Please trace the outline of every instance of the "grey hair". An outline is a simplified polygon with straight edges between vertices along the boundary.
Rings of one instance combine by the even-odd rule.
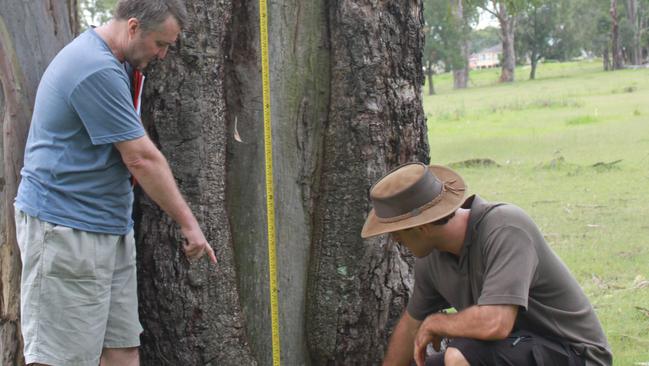
[[[183,0],[119,0],[115,8],[114,14],[114,18],[118,20],[127,20],[131,18],[136,18],[140,23],[143,30],[150,30],[156,27],[166,20],[171,15],[176,19],[181,29],[183,29],[187,23],[187,11]]]

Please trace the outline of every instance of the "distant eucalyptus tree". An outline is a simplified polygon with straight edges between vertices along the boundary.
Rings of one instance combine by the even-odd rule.
[[[435,65],[442,62],[446,71],[452,71],[454,79],[454,88],[466,88],[468,80],[468,72],[469,40],[471,29],[470,24],[477,14],[474,6],[467,7],[466,0],[426,0],[424,7],[424,16],[426,23],[425,33],[426,37],[424,56],[424,61],[426,65],[429,88],[429,94],[435,93],[431,88]]]
[[[467,87],[469,72],[469,35],[471,30],[468,19],[471,13],[470,8],[466,6],[466,0],[450,0],[452,25],[458,35],[456,43],[457,51],[457,56],[454,60],[453,67],[454,89],[462,89]]]
[[[521,12],[516,30],[516,42],[519,56],[525,54],[529,59],[531,66],[529,77],[531,79],[535,79],[538,62],[543,58],[548,56],[552,50],[552,46],[560,41],[559,35],[556,29],[560,26],[558,17],[559,4],[559,0],[529,0]]]
[[[620,42],[619,18],[618,15],[618,4],[617,0],[611,0],[610,3],[611,29],[611,43],[612,65],[612,69],[615,70],[622,69],[624,64],[622,50]]]
[[[638,65],[642,63],[643,56],[642,53],[642,41],[647,29],[647,8],[648,2],[639,0],[626,0],[625,7],[628,21],[632,30],[632,38],[629,46],[630,62],[634,65]]]
[[[516,55],[515,50],[515,32],[517,17],[518,14],[526,3],[526,0],[471,0],[471,3],[483,10],[493,15],[498,21],[500,26],[503,54],[502,58],[500,82],[513,82],[515,78]]]

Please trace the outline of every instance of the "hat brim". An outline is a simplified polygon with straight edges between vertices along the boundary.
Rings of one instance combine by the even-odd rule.
[[[466,193],[466,186],[461,176],[452,170],[446,167],[437,165],[431,165],[427,168],[442,182],[445,182],[451,189],[443,191],[441,200],[433,206],[423,211],[419,214],[399,221],[389,222],[381,222],[375,213],[374,209],[371,210],[366,220],[361,233],[361,238],[367,238],[378,235],[416,227],[422,225],[439,220],[454,212],[461,206],[465,199]]]

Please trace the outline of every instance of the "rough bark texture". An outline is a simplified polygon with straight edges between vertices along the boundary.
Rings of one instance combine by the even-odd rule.
[[[316,205],[314,235],[312,246],[307,328],[309,347],[314,364],[377,364],[382,357],[390,330],[402,312],[412,285],[410,260],[385,237],[362,241],[359,234],[369,207],[367,193],[371,184],[391,168],[400,163],[414,160],[428,161],[428,150],[420,90],[423,78],[421,60],[424,38],[422,33],[423,15],[420,1],[364,1],[334,0],[329,2],[329,27],[331,34],[331,99],[329,105],[329,117],[324,135],[324,148],[320,176],[319,199]]]
[[[13,204],[20,178],[20,170],[23,164],[23,154],[25,141],[31,117],[33,103],[40,78],[48,63],[55,55],[71,38],[72,34],[66,2],[48,1],[18,1],[0,0],[0,117],[3,133],[2,141],[3,167],[0,171],[1,204],[0,229],[0,365],[22,365],[24,361],[22,353],[22,337],[20,331],[19,303],[21,262],[15,236]]]
[[[388,333],[402,311],[412,285],[410,259],[384,238],[363,243],[358,234],[368,209],[367,190],[373,181],[399,162],[428,159],[425,126],[421,104],[421,52],[423,45],[421,3],[417,1],[382,2],[372,1],[314,1],[295,0],[269,4],[272,107],[280,316],[281,355],[283,364],[374,363],[382,356]],[[169,160],[182,190],[199,214],[219,255],[221,274],[204,265],[188,268],[178,248],[180,237],[172,223],[144,198],[140,201],[139,240],[141,311],[145,328],[143,360],[148,364],[190,364],[213,358],[217,364],[271,364],[271,354],[265,207],[258,15],[257,1],[198,8],[199,1],[187,2],[195,19],[193,28],[183,36],[178,52],[152,71],[145,95],[150,102],[146,119],[155,121],[150,130]],[[235,355],[230,343],[250,344]],[[234,141],[235,128],[243,142]],[[196,284],[192,278],[204,276]]]
[[[467,87],[469,72],[469,50],[467,30],[468,26],[464,18],[464,0],[451,0],[451,7],[456,23],[460,30],[459,45],[460,55],[463,67],[459,68],[454,68],[453,72],[454,86],[455,89],[462,89]]]
[[[137,234],[138,242],[138,277],[141,321],[145,329],[142,338],[142,363],[146,365],[252,365],[256,364],[247,345],[238,294],[231,237],[225,205],[225,181],[226,141],[231,134],[227,132],[224,82],[225,76],[225,45],[232,12],[231,4],[187,1],[191,24],[180,39],[177,51],[170,54],[167,60],[151,68],[148,83],[145,87],[144,121],[151,135],[169,161],[179,186],[202,226],[207,239],[212,243],[219,261],[218,266],[209,265],[207,260],[189,264],[181,250],[182,236],[177,226],[142,194],[138,199],[139,207]]]
[[[610,12],[611,18],[611,46],[612,68],[614,70],[623,69],[623,56],[622,51],[620,45],[620,39],[618,18],[617,7],[617,0],[611,0]]]

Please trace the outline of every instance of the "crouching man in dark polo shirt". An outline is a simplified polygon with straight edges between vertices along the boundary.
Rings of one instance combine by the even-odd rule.
[[[477,196],[465,197],[466,188],[461,176],[446,167],[411,163],[399,167],[381,178],[371,189],[370,196],[373,206],[361,231],[364,238],[387,233],[416,256],[414,292],[402,317],[393,332],[383,365],[409,365],[414,358],[418,365],[550,365],[554,366],[611,365],[612,357],[609,345],[592,306],[574,277],[545,241],[538,227],[520,208],[509,204],[487,202]],[[446,351],[427,356],[426,349],[430,343],[438,351],[442,337],[449,339]],[[446,314],[439,310],[454,307],[458,313]]]

